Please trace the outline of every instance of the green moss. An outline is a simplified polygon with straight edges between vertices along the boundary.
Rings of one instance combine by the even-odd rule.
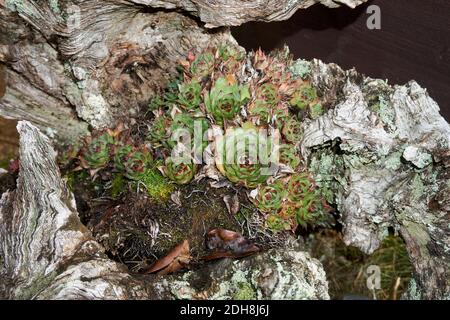
[[[111,195],[113,198],[117,198],[124,190],[126,185],[126,182],[122,174],[116,174],[112,180],[111,183],[111,190],[110,188]]]
[[[147,169],[142,173],[136,176],[136,180],[144,186],[147,191],[149,196],[153,199],[159,201],[167,201],[174,190],[174,185],[168,181],[155,169]]]
[[[13,157],[12,153],[10,157],[10,155],[7,155],[3,156],[3,154],[0,158],[0,168],[7,169],[8,169],[10,163],[10,159],[14,158]]]
[[[291,227],[289,222],[278,215],[276,214],[271,214],[267,217],[266,221],[266,225],[268,229],[275,233],[281,232],[287,230],[289,230]]]

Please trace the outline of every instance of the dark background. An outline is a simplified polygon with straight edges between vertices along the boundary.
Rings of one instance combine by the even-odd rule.
[[[248,50],[261,48],[268,51],[287,44],[295,57],[309,59],[318,58],[326,62],[335,62],[345,69],[356,68],[359,72],[374,78],[388,79],[390,84],[403,84],[413,79],[428,90],[430,96],[434,98],[440,106],[442,115],[449,121],[450,117],[450,0],[373,0],[353,10],[348,8],[328,9],[318,4],[306,10],[301,10],[287,21],[266,23],[249,23],[232,29],[233,34],[239,43]],[[377,4],[381,9],[381,30],[369,30],[365,24],[369,16],[366,12],[368,5]]]

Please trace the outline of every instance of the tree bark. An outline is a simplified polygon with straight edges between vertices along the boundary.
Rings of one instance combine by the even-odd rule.
[[[328,93],[335,106],[319,119],[304,123],[304,135],[301,145],[303,155],[309,158],[311,170],[316,174],[318,183],[332,190],[340,214],[346,244],[356,246],[368,254],[377,249],[391,228],[405,240],[410,259],[414,268],[414,276],[406,297],[420,299],[445,299],[450,295],[450,227],[449,186],[450,169],[450,126],[439,113],[439,107],[426,91],[413,81],[403,86],[390,86],[385,81],[362,77],[353,70],[345,71],[333,64],[327,65],[315,59],[312,63],[299,61],[302,67],[310,70],[314,83]]]
[[[10,118],[30,120],[51,136],[69,142],[88,132],[88,125],[98,128],[114,125],[118,119],[129,121],[145,111],[150,98],[174,76],[176,63],[191,50],[198,52],[209,46],[227,42],[236,45],[228,31],[224,30],[205,31],[195,20],[175,12],[159,12],[121,1],[60,1],[61,7],[52,6],[53,1],[37,3],[33,1],[8,1],[0,7],[1,27],[4,31],[0,37],[0,61],[6,65],[6,73],[2,79],[6,84],[6,91],[0,101],[0,115]]]

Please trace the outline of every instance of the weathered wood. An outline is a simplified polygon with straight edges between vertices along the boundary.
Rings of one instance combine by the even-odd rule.
[[[305,9],[317,3],[320,3],[331,8],[335,8],[344,5],[354,8],[368,0],[299,0],[295,1],[285,0],[219,0],[214,1],[202,0],[168,0],[164,1],[156,0],[131,0],[132,2],[158,8],[172,9],[179,8],[198,16],[202,22],[205,22],[205,27],[212,28],[222,26],[236,26],[251,21],[264,21],[264,22],[285,20],[290,18],[297,10]]]
[[[333,64],[327,65],[315,59],[312,63],[302,62],[304,68],[310,68],[315,84],[329,94],[331,100],[335,96],[334,107],[316,121],[304,123],[304,136],[301,144],[304,155],[309,157],[311,169],[316,173],[319,183],[330,188],[336,197],[336,203],[342,218],[345,244],[357,246],[368,254],[378,248],[383,238],[388,235],[388,229],[392,228],[404,238],[415,273],[409,294],[410,298],[442,299],[448,297],[450,292],[450,253],[449,204],[450,198],[449,171],[450,126],[439,113],[439,107],[426,91],[413,81],[404,86],[390,86],[384,81],[362,77],[353,70],[345,71]]]
[[[135,6],[119,1],[92,1],[60,1],[60,7],[55,8],[52,1],[39,2],[29,1],[9,1],[0,6],[1,26],[4,31],[0,37],[0,61],[6,65],[6,93],[0,100],[0,115],[17,119],[26,119],[38,125],[50,135],[70,141],[87,132],[88,124],[95,128],[114,125],[117,119],[123,118],[129,121],[144,111],[151,97],[174,76],[176,63],[191,50],[199,51],[208,46],[226,42],[236,44],[227,30],[205,31],[195,20],[175,12],[159,12],[147,11],[141,6]]]

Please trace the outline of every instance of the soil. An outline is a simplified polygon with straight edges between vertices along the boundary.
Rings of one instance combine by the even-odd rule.
[[[260,229],[247,225],[248,221],[254,221],[253,216],[259,214],[252,207],[244,193],[240,190],[223,188],[217,189],[210,187],[205,180],[200,182],[178,187],[180,206],[171,200],[164,202],[152,199],[142,192],[136,193],[136,190],[130,190],[119,199],[112,199],[105,197],[92,198],[95,193],[89,199],[89,191],[96,189],[79,183],[75,190],[85,191],[76,193],[77,203],[83,221],[92,231],[97,240],[103,244],[107,250],[110,257],[127,265],[130,270],[136,272],[144,269],[157,260],[165,255],[173,248],[185,239],[189,241],[194,264],[201,262],[203,257],[210,253],[205,247],[205,234],[216,227],[239,232],[251,240],[262,249],[269,247],[266,235],[258,233]],[[238,194],[242,209],[238,215],[230,215],[223,200],[224,195],[231,195]]]
[[[16,129],[17,121],[13,120],[9,120],[0,117],[0,168],[7,169],[9,165],[10,160],[15,158],[18,156],[19,138],[18,133]]]

